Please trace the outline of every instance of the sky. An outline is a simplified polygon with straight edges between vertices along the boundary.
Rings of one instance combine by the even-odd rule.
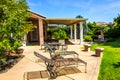
[[[78,15],[80,15],[84,17],[84,18],[88,18],[87,22],[113,22],[113,18],[117,17],[120,12],[120,0],[26,0],[31,11],[35,12],[48,18],[74,18]]]

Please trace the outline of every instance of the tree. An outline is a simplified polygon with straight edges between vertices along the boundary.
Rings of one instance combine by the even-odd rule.
[[[115,18],[114,19],[114,26],[115,28],[119,28],[120,30],[120,14],[117,14],[119,15]]]
[[[74,18],[83,18],[83,16],[79,15],[78,15]]]
[[[3,54],[5,50],[11,50],[9,51],[16,49],[20,46],[20,41],[21,43],[22,38],[27,32],[31,30],[32,26],[31,28],[32,24],[27,21],[28,17],[29,18],[28,8],[27,4],[25,0],[0,0],[0,55],[4,55]]]
[[[114,17],[113,27],[115,28],[111,29],[110,29],[105,33],[106,37],[111,39],[112,38],[120,38],[120,14],[118,14],[118,15],[115,19]]]
[[[90,22],[86,24],[88,25],[88,26],[90,30],[89,30],[87,34],[90,35],[92,35],[90,36],[94,39],[98,39],[98,34],[99,36],[102,30],[103,34],[105,32],[110,28],[108,26],[96,25],[96,23],[95,22],[91,23]]]

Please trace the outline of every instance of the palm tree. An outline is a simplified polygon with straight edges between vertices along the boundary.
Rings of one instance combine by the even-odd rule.
[[[75,18],[83,18],[81,15],[77,15]]]
[[[83,34],[86,35],[88,34],[86,33],[90,30],[88,26],[87,25],[86,20],[83,24]],[[83,16],[79,15],[78,15],[74,18],[83,18]],[[81,25],[78,23],[77,26],[79,26]],[[79,31],[79,27],[78,27],[78,31]]]

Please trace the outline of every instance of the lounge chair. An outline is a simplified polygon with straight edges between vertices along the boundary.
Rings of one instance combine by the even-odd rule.
[[[78,58],[79,54],[74,51],[55,51],[52,47],[51,49],[51,45],[50,47],[46,42],[44,45],[49,52],[52,59],[54,57],[52,56],[56,54],[65,55],[71,55],[72,54],[77,56]]]
[[[85,66],[85,72],[87,72],[87,63],[84,61],[78,58],[62,58],[61,60],[61,58],[53,60],[54,59],[49,59],[46,57],[42,55],[35,51],[34,50],[34,55],[38,57],[44,61],[46,65],[48,71],[50,75],[50,78],[56,78],[57,76],[57,71],[58,71],[65,67],[73,65],[71,66],[77,66],[80,64],[78,63],[83,63]]]

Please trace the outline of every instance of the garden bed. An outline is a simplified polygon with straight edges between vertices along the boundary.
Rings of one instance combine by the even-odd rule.
[[[20,56],[16,55],[12,55],[8,57],[10,58],[5,61],[7,62],[4,62],[0,63],[0,73],[6,72],[16,64],[25,56],[23,55],[18,55]]]

